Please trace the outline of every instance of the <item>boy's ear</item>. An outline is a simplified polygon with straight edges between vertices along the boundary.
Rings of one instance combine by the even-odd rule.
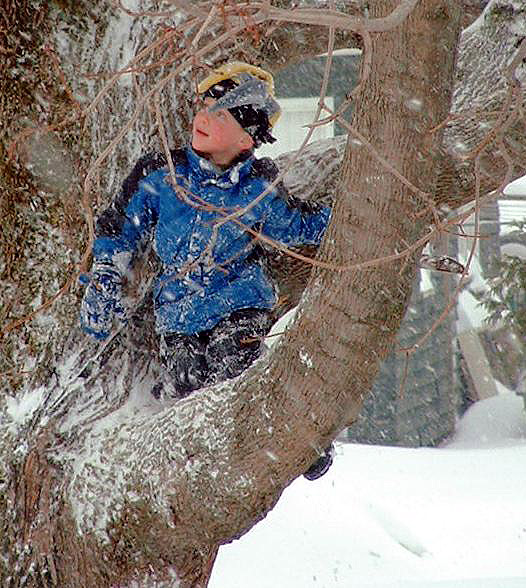
[[[254,141],[251,136],[247,133],[245,132],[241,138],[239,144],[240,147],[243,151],[252,149],[254,146]]]

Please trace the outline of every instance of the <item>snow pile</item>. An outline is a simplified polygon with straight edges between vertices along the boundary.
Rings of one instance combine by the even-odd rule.
[[[509,392],[474,405],[459,423],[458,432],[445,447],[412,449],[358,445],[339,445],[334,465],[325,477],[313,483],[299,478],[285,491],[281,500],[267,518],[240,540],[221,548],[209,588],[275,588],[350,588],[524,588],[526,584],[526,467],[526,416],[521,399]]]

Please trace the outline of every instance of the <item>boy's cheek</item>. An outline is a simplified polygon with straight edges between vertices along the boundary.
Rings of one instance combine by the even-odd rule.
[[[201,151],[212,150],[222,147],[221,142],[221,138],[217,136],[212,134],[204,136],[197,133],[194,135],[194,139],[193,146],[197,145],[201,146]]]

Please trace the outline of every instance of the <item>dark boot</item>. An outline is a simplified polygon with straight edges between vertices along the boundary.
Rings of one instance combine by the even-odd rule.
[[[210,371],[204,353],[206,343],[204,340],[206,335],[186,335],[170,333],[161,336],[159,355],[161,362],[167,371],[176,392],[176,397],[182,398],[194,391],[210,383]],[[157,397],[161,397],[161,389],[153,389],[152,394]]]
[[[334,447],[332,443],[324,452],[309,468],[303,475],[306,479],[312,481],[317,479],[324,475],[329,469],[333,462],[334,452]]]

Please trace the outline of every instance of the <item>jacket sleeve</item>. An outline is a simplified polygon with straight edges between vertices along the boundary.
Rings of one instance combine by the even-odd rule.
[[[95,231],[97,237],[102,236],[109,237],[119,235],[126,217],[126,209],[136,191],[138,190],[140,181],[154,171],[163,167],[167,164],[166,158],[163,153],[151,153],[141,157],[136,163],[133,169],[124,181],[118,194],[108,208],[101,213],[96,222]],[[175,164],[181,156],[180,150],[174,150],[171,154]]]
[[[155,171],[144,177],[144,169],[143,160],[139,160],[133,171],[124,183],[121,191],[113,203],[100,217],[96,226],[96,238],[93,245],[93,256],[96,261],[111,261],[122,274],[126,270],[139,244],[150,232],[156,221],[158,212],[158,194],[155,186],[162,172]]]
[[[266,209],[262,226],[263,234],[288,246],[309,245],[316,245],[320,243],[331,216],[331,207],[323,206],[316,203],[304,202],[291,197],[287,192],[281,181],[269,195],[269,200],[265,199],[265,205]],[[264,162],[266,174],[265,180],[270,181],[278,174],[277,167],[269,160],[259,160]]]

